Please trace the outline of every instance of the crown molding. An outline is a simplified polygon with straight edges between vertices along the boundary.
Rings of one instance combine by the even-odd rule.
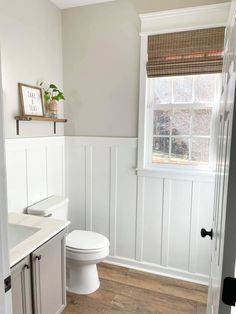
[[[59,8],[62,9],[71,8],[80,6],[84,6],[88,5],[97,4],[101,3],[115,1],[113,0],[49,0],[53,3]]]
[[[224,3],[193,7],[174,10],[162,11],[154,13],[144,14],[140,14],[141,24],[141,35],[145,35],[167,33],[180,31],[197,29],[202,28],[215,27],[226,26],[228,20],[230,9],[230,2],[226,2]]]

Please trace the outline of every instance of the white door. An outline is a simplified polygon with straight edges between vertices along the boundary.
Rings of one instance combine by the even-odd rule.
[[[9,277],[10,273],[9,264],[9,256],[7,230],[7,225],[8,221],[7,216],[7,202],[6,179],[5,156],[5,152],[3,124],[4,119],[3,118],[3,104],[2,100],[1,67],[1,57],[0,60],[0,314],[12,314],[11,297],[11,290],[5,291],[5,287],[4,280]]]
[[[236,154],[236,130],[234,125],[236,122],[236,114],[234,111],[235,98],[236,70],[236,58],[235,54],[236,50],[236,30],[234,9],[235,7],[235,0],[231,8],[231,21],[226,32],[224,67],[222,85],[220,109],[217,130],[217,154],[216,177],[213,230],[211,272],[208,297],[208,306],[207,313],[222,314],[227,313],[231,313],[231,307],[222,303],[222,297],[223,281],[226,276],[230,276],[234,277],[234,272],[229,271],[228,264],[229,259],[233,259],[235,264],[235,253],[231,254],[234,250],[236,253],[236,241],[232,242],[232,236],[236,237],[236,214],[232,215],[236,210],[236,166],[235,162]]]

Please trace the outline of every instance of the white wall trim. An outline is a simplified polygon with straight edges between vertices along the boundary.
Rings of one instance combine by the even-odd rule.
[[[144,181],[142,178],[138,178],[137,191],[137,209],[136,228],[136,253],[135,258],[136,256],[136,260],[141,262],[143,255],[143,224],[144,204]]]
[[[6,161],[5,152],[4,129],[4,124],[3,101],[2,79],[1,60],[1,52],[0,54],[0,278],[1,282],[0,287],[0,312],[4,314],[12,313],[12,298],[11,289],[5,294],[4,287],[4,279],[10,275],[9,256],[8,237],[7,227],[8,229],[8,213],[7,194]]]
[[[199,284],[208,285],[209,281],[209,277],[201,274],[195,273],[191,273],[168,267],[169,268],[165,267],[162,266],[144,262],[138,261],[116,256],[110,256],[104,261],[107,263],[113,264],[114,265],[121,266],[129,268],[147,272],[152,273],[158,275],[165,276],[173,278],[191,282],[198,283]]]
[[[182,180],[208,182],[214,182],[215,178],[215,173],[213,172],[203,171],[197,170],[199,169],[189,171],[185,171],[180,168],[178,170],[169,168],[165,167],[167,168],[152,169],[154,168],[149,169],[145,168],[146,169],[137,169],[137,175],[141,177],[163,178],[180,179]]]
[[[108,2],[115,1],[113,0],[51,0],[51,2],[55,4],[58,8],[63,9],[75,7],[82,6],[90,5],[94,4],[98,4]]]
[[[87,174],[85,183],[86,199],[85,208],[86,206],[86,230],[92,231],[92,205],[93,207],[92,200],[92,192],[93,194],[92,187],[92,174],[93,176],[92,169],[92,146],[90,145],[85,147],[85,160],[86,174]]]
[[[148,130],[147,123],[147,86],[146,73],[147,49],[148,35],[155,34],[190,30],[191,29],[199,29],[207,27],[226,26],[230,9],[230,3],[223,3],[219,4],[195,7],[180,9],[140,15],[141,23],[141,43],[140,66],[140,79],[139,102],[139,111],[138,158],[138,169],[140,169],[139,174],[144,175],[143,169],[147,168],[146,162],[148,149],[148,138],[147,134]],[[198,169],[193,169],[193,171],[198,171]]]
[[[146,139],[147,121],[147,109],[146,111],[147,105],[147,97],[146,93],[147,89],[146,82],[146,73],[147,51],[147,36],[142,36],[141,39],[140,47],[141,51],[140,60],[140,79],[139,100],[139,112],[138,133],[138,168],[141,169],[145,167],[145,161],[144,156],[146,155],[147,147]]]
[[[215,27],[226,26],[230,9],[230,2],[224,3],[209,5],[186,8],[174,10],[163,11],[154,13],[144,14],[140,14],[141,24],[141,35],[146,35],[166,33],[190,30],[202,28]]]
[[[111,248],[111,253],[112,255],[116,255],[116,235],[117,229],[116,231],[117,219],[117,193],[118,167],[118,148],[116,147],[111,147],[110,150],[110,159],[111,163],[110,167],[111,171],[110,176],[110,216],[109,229]]]

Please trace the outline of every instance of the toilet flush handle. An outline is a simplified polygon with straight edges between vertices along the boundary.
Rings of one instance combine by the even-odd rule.
[[[52,213],[50,213],[46,215],[43,217],[48,218],[52,216]]]

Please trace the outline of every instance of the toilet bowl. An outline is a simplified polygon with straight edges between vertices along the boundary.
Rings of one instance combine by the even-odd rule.
[[[109,240],[104,236],[95,232],[78,230],[75,230],[67,235],[66,240],[67,282],[67,290],[77,294],[89,294],[96,291],[100,285],[97,269],[97,264],[105,259],[109,254]],[[50,217],[56,219],[67,220],[68,206],[68,199],[60,196],[52,196],[33,205],[28,207],[27,212],[28,214],[46,217]]]
[[[67,290],[74,293],[79,294],[89,294],[95,292],[99,288],[100,284],[96,264],[100,262],[106,258],[109,254],[109,242],[107,238],[100,234],[94,232],[86,231],[75,230],[67,235],[66,242],[67,271]]]

